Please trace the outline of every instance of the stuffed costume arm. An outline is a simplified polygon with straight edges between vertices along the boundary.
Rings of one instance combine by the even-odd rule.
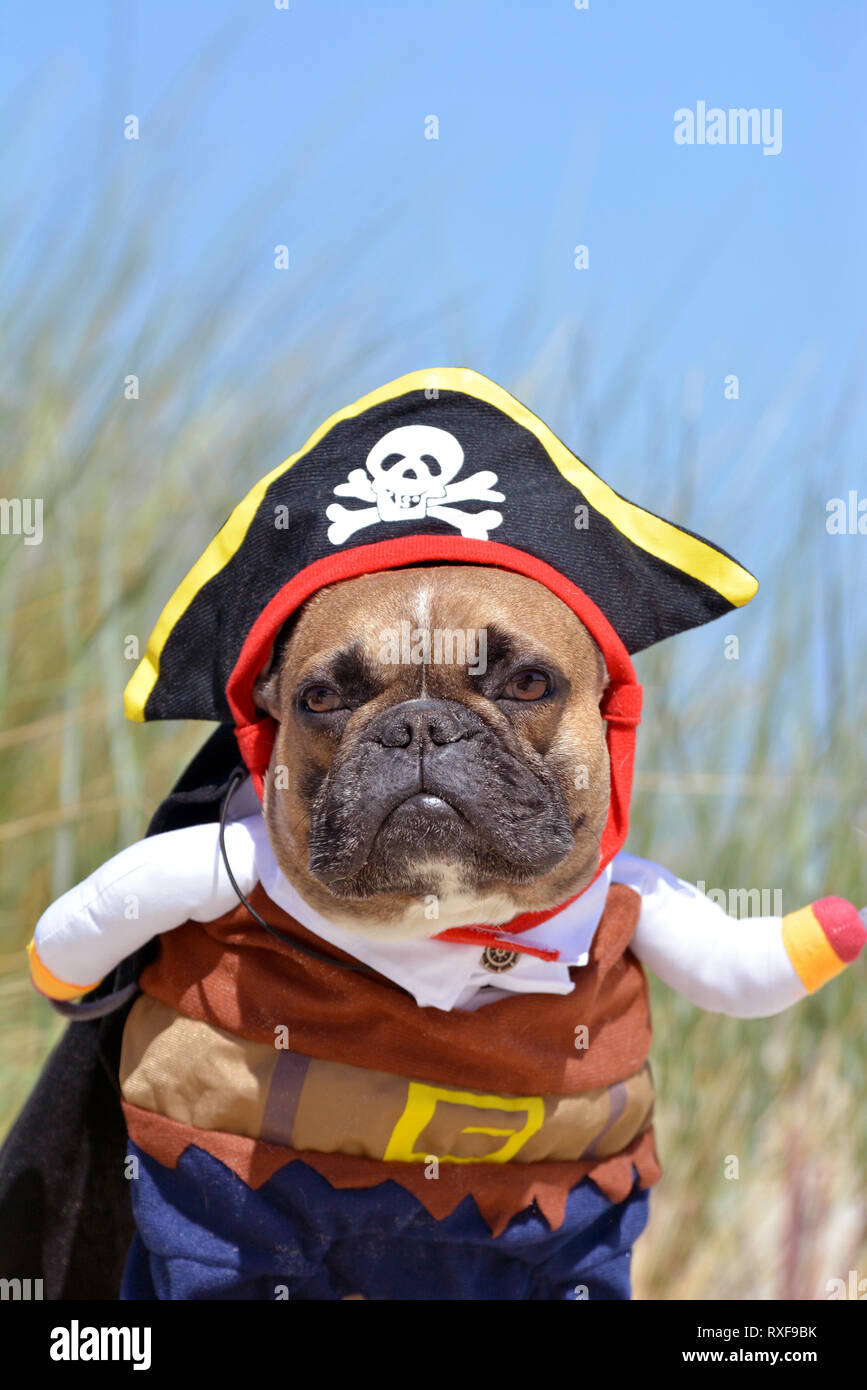
[[[191,919],[205,922],[220,917],[239,902],[226,872],[219,849],[219,825],[208,823],[148,837],[120,852],[82,882],[57,899],[39,919],[28,951],[32,980],[37,989],[52,1000],[75,1000],[90,991],[127,956],[157,936]],[[258,836],[264,834],[260,815],[226,825],[226,848],[235,877],[244,894],[251,891],[257,879],[255,853]]]
[[[703,1009],[739,1017],[761,1017],[778,1013],[820,987],[858,956],[867,934],[857,910],[843,899],[827,898],[783,917],[733,918],[704,893],[653,862],[622,853],[613,862],[613,881],[627,884],[641,894],[641,914],[630,950],[663,980]],[[40,918],[28,951],[33,983],[40,992],[54,1000],[75,1000],[94,989],[122,960],[154,938],[189,920],[209,922],[229,911],[238,901],[219,852],[219,825],[208,823],[151,836],[125,849],[52,904]],[[239,888],[247,895],[258,881],[257,846],[268,839],[260,813],[226,825],[226,847]]]
[[[613,881],[628,884],[641,894],[642,904],[638,927],[629,949],[666,983],[705,1010],[745,1018],[775,1015],[819,988],[857,957],[867,937],[867,908],[861,914],[843,898],[825,898],[784,916],[734,918],[696,887],[681,880],[657,864],[622,852],[613,862]]]

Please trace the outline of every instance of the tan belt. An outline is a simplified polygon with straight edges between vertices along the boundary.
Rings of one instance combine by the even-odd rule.
[[[569,1161],[614,1155],[650,1126],[653,1107],[653,1087],[649,1063],[624,1082],[574,1095],[484,1094],[354,1066],[307,1057],[280,1046],[252,1042],[201,1021],[190,1019],[148,995],[142,995],[132,1008],[125,1027],[120,1068],[121,1090],[126,1101],[192,1127],[236,1134],[305,1151],[348,1154],[387,1161],[451,1163]]]

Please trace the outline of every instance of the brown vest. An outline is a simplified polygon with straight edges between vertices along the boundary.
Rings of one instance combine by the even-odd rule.
[[[300,1157],[336,1188],[367,1187],[391,1178],[413,1193],[435,1217],[445,1216],[469,1193],[496,1235],[519,1210],[535,1201],[553,1228],[561,1224],[568,1191],[588,1174],[611,1200],[623,1200],[637,1175],[643,1188],[660,1178],[651,1125],[653,1093],[647,1059],[651,1037],[647,985],[641,966],[628,948],[637,923],[641,900],[631,888],[613,884],[585,966],[570,971],[576,988],[568,995],[515,994],[470,1012],[422,1008],[395,984],[381,976],[354,973],[295,952],[254,924],[242,906],[210,924],[187,923],[161,938],[159,959],[141,975],[143,992],[127,1021],[120,1072],[130,1137],[146,1152],[172,1167],[187,1146],[195,1143],[228,1165],[254,1188],[285,1164]],[[350,958],[295,922],[256,887],[250,902],[274,926],[336,960]]]

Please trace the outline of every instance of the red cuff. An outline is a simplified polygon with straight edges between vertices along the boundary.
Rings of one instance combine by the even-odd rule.
[[[853,962],[859,955],[867,937],[867,931],[855,907],[846,900],[836,897],[827,897],[813,902],[812,909],[828,941],[838,958],[847,964]]]

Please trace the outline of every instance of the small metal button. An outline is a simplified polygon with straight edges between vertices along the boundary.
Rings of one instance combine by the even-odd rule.
[[[518,961],[520,954],[516,951],[494,947],[489,947],[484,950],[481,959],[481,964],[485,969],[494,973],[502,973],[512,968]]]

